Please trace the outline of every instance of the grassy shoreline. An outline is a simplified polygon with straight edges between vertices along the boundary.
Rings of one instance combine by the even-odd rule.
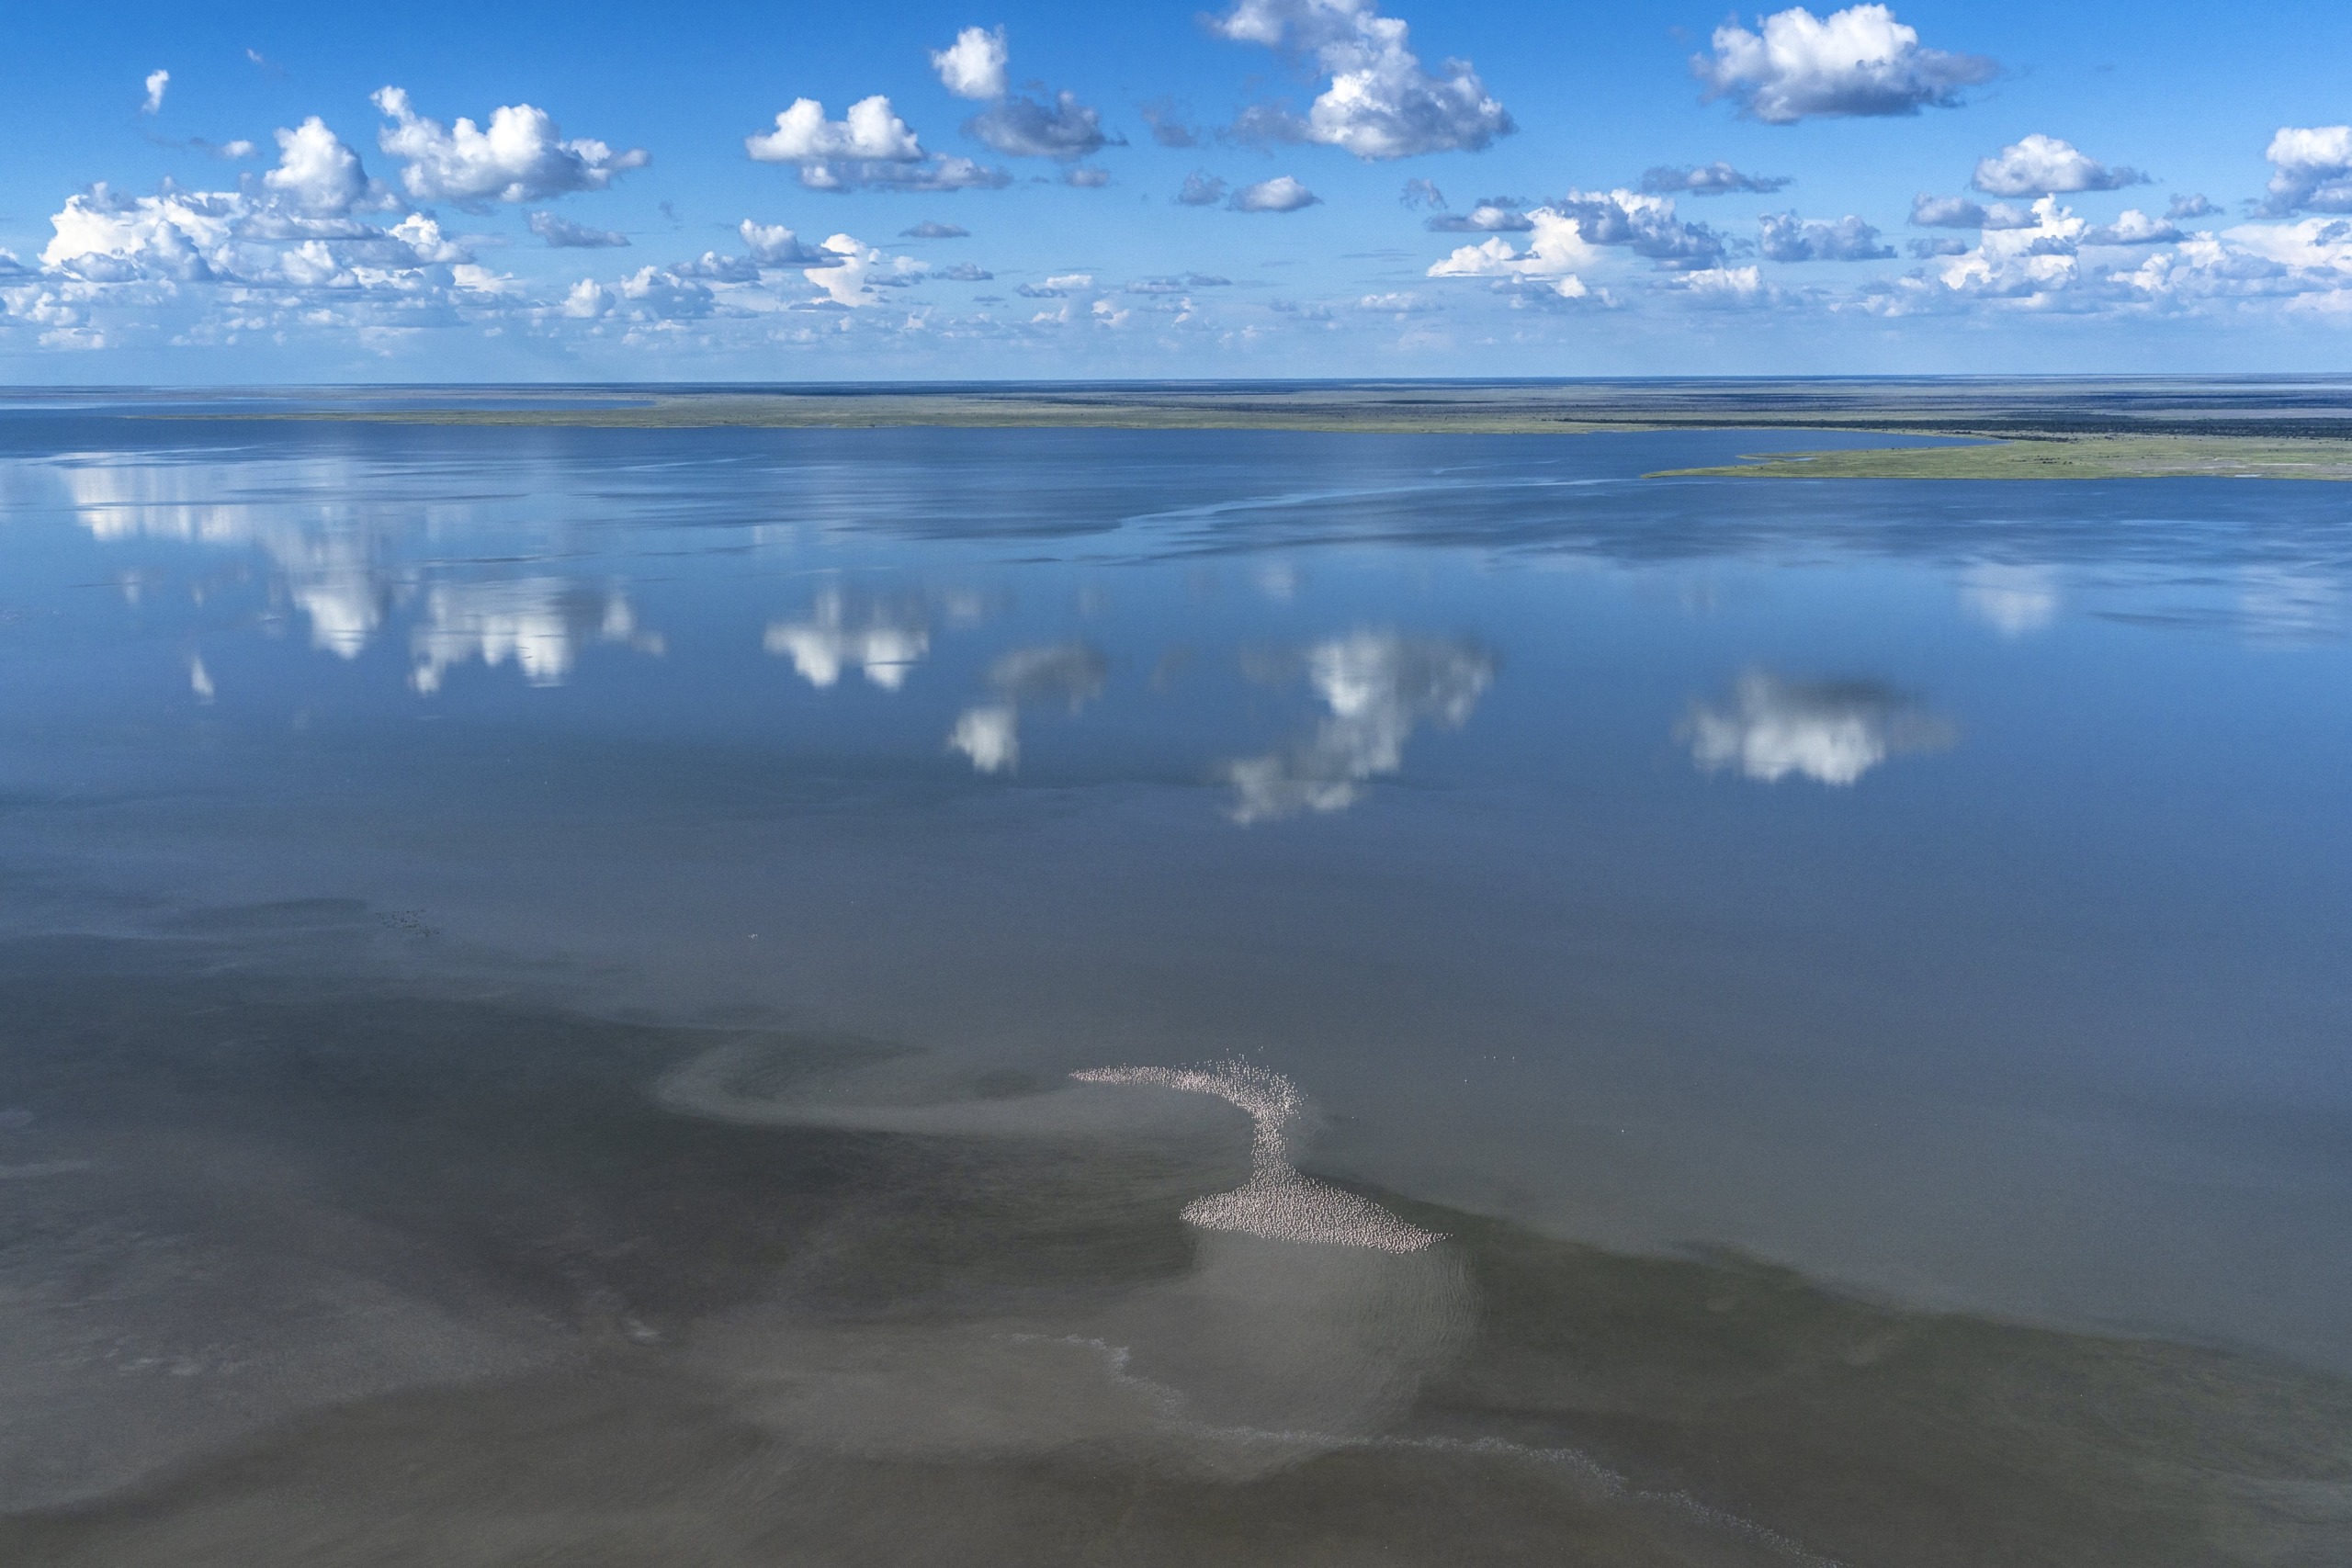
[[[2021,383],[1968,386],[1923,382],[1880,386],[1776,383],[1279,386],[918,388],[775,389],[568,389],[561,403],[515,403],[526,390],[435,389],[406,406],[363,394],[330,406],[267,406],[142,415],[172,419],[558,429],[835,429],[882,428],[1215,430],[1386,434],[1561,434],[1690,429],[1829,432],[1933,440],[1939,445],[1762,453],[1734,465],[1659,471],[1649,478],[2075,479],[2178,476],[2352,480],[2352,399],[2264,398],[2243,389],[2184,385],[2173,395],[2059,389]]]

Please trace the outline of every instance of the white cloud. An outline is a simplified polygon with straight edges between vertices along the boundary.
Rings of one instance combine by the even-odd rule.
[[[852,105],[842,121],[827,120],[820,101],[803,96],[776,117],[775,131],[746,140],[751,157],[764,162],[824,163],[836,161],[915,164],[925,156],[913,131],[894,113],[887,95],[873,95]]]
[[[928,240],[968,238],[970,231],[957,225],[928,220],[899,231],[900,237]]]
[[[1462,246],[1427,269],[1428,277],[1484,276],[1513,283],[1539,283],[1564,299],[1583,299],[1589,292],[1579,274],[1600,259],[1600,252],[1584,238],[1578,221],[1546,207],[1531,211],[1532,237],[1525,251],[1517,250],[1507,241],[1494,236],[1477,244]]]
[[[141,108],[141,113],[151,116],[160,113],[171,78],[168,70],[157,69],[144,78],[145,96]]]
[[[673,269],[647,265],[619,284],[617,296],[621,308],[638,319],[650,321],[695,320],[708,315],[714,307],[714,295],[704,283],[683,276]]]
[[[752,261],[762,266],[778,266],[808,265],[833,265],[832,253],[816,250],[802,243],[792,229],[782,225],[763,225],[746,218],[739,225],[739,232]]]
[[[207,280],[234,267],[229,245],[245,209],[237,197],[231,193],[172,192],[158,197],[122,198],[100,184],[87,193],[72,196],[51,221],[55,233],[40,256],[45,266],[96,282],[125,281],[137,277],[164,277],[184,282]]]
[[[2352,126],[2278,129],[2264,154],[2274,169],[2267,185],[2267,211],[2281,216],[2301,211],[2352,213]]]
[[[464,117],[449,127],[415,114],[405,90],[387,85],[371,99],[391,122],[379,133],[381,150],[405,161],[401,180],[407,194],[415,200],[448,200],[462,206],[542,201],[571,193],[605,189],[620,173],[644,166],[650,159],[643,150],[616,151],[594,139],[562,140],[559,125],[544,111],[526,104],[495,108],[486,131]]]
[[[1696,305],[1714,309],[1749,309],[1781,304],[1786,296],[1777,287],[1765,283],[1759,268],[1752,265],[1739,267],[1716,267],[1679,274],[1663,286],[1681,294]]]
[[[865,186],[933,191],[1003,186],[1011,175],[955,155],[927,155],[911,129],[895,114],[887,95],[873,95],[852,105],[842,120],[827,120],[821,102],[803,96],[776,116],[775,130],[745,139],[746,151],[754,161],[797,164],[804,186],[813,189],[845,191]]]
[[[2065,288],[2077,279],[2079,265],[2075,255],[2088,225],[2047,195],[2032,203],[2032,227],[2000,229],[1986,228],[1976,249],[1945,261],[1932,275],[1945,288],[1958,294],[2039,299]]]
[[[821,249],[832,259],[825,265],[804,267],[804,277],[824,291],[834,303],[854,308],[875,306],[883,303],[876,288],[905,286],[927,273],[927,265],[916,259],[888,254],[845,233],[837,233],[825,241]]]
[[[1709,772],[1734,766],[1747,778],[1770,783],[1794,773],[1831,785],[1849,786],[1896,751],[1941,749],[1951,742],[1951,728],[1874,682],[1791,682],[1759,671],[1740,679],[1729,706],[1694,705],[1683,730],[1697,765]]]
[[[1881,244],[1879,231],[1856,215],[1847,215],[1835,222],[1807,221],[1792,212],[1759,216],[1759,248],[1766,258],[1780,262],[1832,261],[1847,262],[1883,259],[1895,255],[1893,247]]]
[[[1885,5],[1867,4],[1849,7],[1820,18],[1800,6],[1761,18],[1759,33],[1727,21],[1713,34],[1713,53],[1693,56],[1691,69],[1707,88],[1708,98],[1729,97],[1739,103],[1743,114],[1776,125],[1814,118],[1915,115],[1922,107],[1953,107],[1962,89],[1991,80],[1999,69],[1990,59],[1920,47],[1917,29],[1899,22]]]
[[[1095,280],[1093,275],[1085,272],[1049,276],[1039,284],[1021,284],[1014,292],[1027,298],[1058,299],[1076,293],[1091,292]]]
[[[1995,196],[2012,197],[2114,190],[2146,182],[2148,176],[2132,168],[2104,165],[2062,140],[2035,132],[1978,162],[1973,181],[1974,188]]]
[[[1407,23],[1380,15],[1373,0],[1238,0],[1232,10],[1210,23],[1226,39],[1310,53],[1332,80],[1313,102],[1304,121],[1271,109],[1246,115],[1241,125],[1277,138],[1339,146],[1364,159],[1387,159],[1439,152],[1480,150],[1517,129],[1502,104],[1489,95],[1469,62],[1449,59],[1432,75],[1410,49]]]
[[[1226,763],[1221,772],[1237,792],[1232,815],[1242,823],[1283,818],[1305,811],[1328,812],[1344,809],[1360,798],[1367,781],[1400,771],[1405,743],[1423,722],[1456,728],[1465,723],[1495,673],[1491,657],[1466,644],[1362,631],[1307,649],[1306,661],[1309,682],[1329,714],[1310,734],[1280,751]]]
[[[2177,243],[2186,236],[2172,221],[2158,220],[2137,209],[2125,209],[2110,223],[2087,229],[2083,234],[2081,243],[2087,245],[2124,246]]]
[[[1071,160],[1091,154],[1109,143],[1098,111],[1079,102],[1074,94],[1062,90],[1046,102],[1022,95],[1009,95],[1007,81],[1008,47],[1003,28],[964,28],[951,47],[931,52],[931,61],[949,92],[964,98],[991,102],[991,107],[965,122],[964,130],[1001,154]],[[1078,184],[1101,184],[1103,180],[1072,180]]]
[[[1640,189],[1648,194],[1687,194],[1702,197],[1738,193],[1772,194],[1792,183],[1789,177],[1755,175],[1743,173],[1724,161],[1695,166],[1654,166],[1644,173]]]
[[[279,164],[263,175],[264,185],[299,211],[314,216],[337,216],[346,213],[369,196],[369,185],[357,154],[314,115],[292,130],[280,128],[273,133],[279,148]]]
[[[854,606],[841,590],[829,588],[819,594],[808,616],[801,621],[771,623],[763,635],[767,652],[791,659],[797,672],[812,686],[824,690],[836,685],[845,669],[856,667],[869,683],[887,691],[898,691],[929,649],[930,631],[920,616],[878,606]]]
[[[946,90],[960,97],[982,101],[1001,97],[1006,93],[1006,70],[1009,53],[1003,27],[989,29],[975,26],[962,29],[949,48],[930,52],[930,59]]]
[[[412,213],[385,232],[404,248],[414,265],[460,263],[471,260],[470,253],[445,237],[436,220],[421,213]]]
[[[1620,188],[1606,193],[1574,191],[1549,205],[1552,210],[1575,221],[1589,244],[1625,248],[1668,270],[1704,269],[1719,263],[1728,251],[1724,237],[1706,224],[1679,220],[1674,199]]]
[[[1438,212],[1425,220],[1425,227],[1434,232],[1523,232],[1533,229],[1533,220],[1512,197],[1480,197],[1467,213]]]
[[[1724,237],[1707,225],[1679,220],[1672,198],[1620,189],[1603,193],[1573,191],[1558,200],[1519,215],[1524,222],[1511,222],[1510,209],[1498,203],[1484,204],[1471,214],[1500,229],[1529,231],[1532,238],[1523,253],[1499,238],[1459,249],[1428,270],[1430,276],[1486,276],[1521,280],[1550,280],[1552,291],[1568,299],[1586,297],[1587,289],[1577,274],[1597,261],[1603,248],[1624,248],[1668,271],[1702,271],[1717,267],[1729,249]]]
[[[544,209],[528,214],[527,224],[530,231],[543,240],[550,248],[602,248],[628,246],[631,243],[627,236],[616,231],[601,230],[571,222]]]
[[[1283,175],[1244,186],[1234,192],[1228,205],[1235,210],[1250,212],[1291,212],[1319,203],[1320,198],[1292,175]]]

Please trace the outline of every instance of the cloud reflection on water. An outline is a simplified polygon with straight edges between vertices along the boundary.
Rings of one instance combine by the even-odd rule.
[[[989,668],[988,680],[1000,700],[967,706],[958,716],[947,738],[946,747],[968,757],[977,772],[991,773],[1017,768],[1020,754],[1019,711],[1022,705],[1059,700],[1073,716],[1102,693],[1107,681],[1108,660],[1100,651],[1084,643],[1070,642],[1012,649],[999,658]]]
[[[1988,562],[1971,566],[1961,578],[1960,601],[1965,611],[2006,637],[2015,638],[2045,629],[2054,621],[2062,602],[2057,574],[2047,566]]]
[[[119,543],[146,537],[232,548],[257,547],[271,559],[282,592],[310,620],[312,647],[348,659],[356,659],[380,629],[394,593],[395,577],[384,565],[383,529],[348,505],[287,508],[220,499],[221,479],[218,468],[94,460],[58,465],[57,470],[80,525],[103,543]],[[360,493],[363,477],[356,465],[319,458],[297,465],[302,487],[329,493]],[[272,472],[270,481],[280,487],[291,481]]]
[[[562,577],[535,577],[482,582],[437,584],[428,592],[424,618],[412,634],[412,687],[422,694],[439,691],[447,670],[475,659],[492,668],[512,660],[532,686],[560,685],[571,671],[581,648],[590,642],[624,645],[657,656],[665,650],[662,635],[639,630],[629,601],[617,591],[601,595]]]
[[[1312,733],[1276,752],[1225,762],[1221,774],[1237,791],[1231,816],[1244,824],[1312,811],[1331,813],[1357,801],[1367,780],[1400,771],[1405,742],[1424,721],[1459,728],[1494,677],[1492,657],[1469,643],[1360,631],[1312,646],[1305,654],[1308,679],[1330,714]]]
[[[1734,766],[1746,777],[1772,784],[1793,773],[1834,786],[1849,786],[1896,752],[1944,750],[1955,737],[1950,723],[1923,710],[1892,688],[1871,681],[1792,682],[1756,671],[1740,677],[1726,705],[1694,704],[1681,731],[1699,767],[1710,773]]]
[[[836,685],[844,669],[855,666],[868,682],[888,692],[900,690],[912,669],[930,650],[930,628],[919,611],[854,604],[838,588],[828,588],[818,595],[806,620],[773,623],[766,627],[763,644],[769,653],[790,658],[797,673],[812,686],[822,690]]]

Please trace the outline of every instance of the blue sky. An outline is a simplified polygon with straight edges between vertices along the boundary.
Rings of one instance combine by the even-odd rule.
[[[1898,5],[1814,12],[1370,0],[1231,0],[1225,6],[562,6],[40,7],[11,16],[0,190],[0,378],[21,383],[473,379],[760,379],[2338,369],[2352,360],[2352,8]]]

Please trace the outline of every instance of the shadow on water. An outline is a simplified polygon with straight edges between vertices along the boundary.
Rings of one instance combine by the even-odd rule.
[[[1178,1211],[1250,1173],[1250,1123],[1206,1097],[965,1072],[895,1045],[741,1025],[687,1027],[589,1017],[513,986],[398,979],[368,952],[401,936],[356,906],[250,911],[172,941],[38,939],[0,948],[0,1557],[12,1563],[1386,1563],[2324,1564],[2352,1538],[2352,1386],[2321,1373],[2213,1348],[2046,1330],[1858,1300],[1745,1258],[1617,1255],[1386,1193],[1360,1193],[1446,1240],[1407,1255],[1191,1230]]]

